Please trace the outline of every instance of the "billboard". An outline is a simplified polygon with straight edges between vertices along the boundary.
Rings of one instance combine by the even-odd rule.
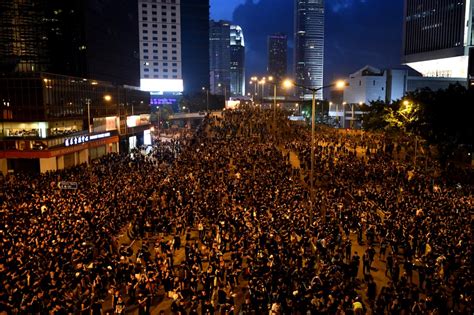
[[[183,92],[183,79],[140,79],[140,88],[142,91],[155,92],[163,93],[166,92]]]

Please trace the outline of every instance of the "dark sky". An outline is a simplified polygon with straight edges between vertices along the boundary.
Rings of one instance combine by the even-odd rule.
[[[344,77],[368,64],[381,68],[395,66],[399,66],[401,53],[403,0],[326,0],[325,35],[325,83]],[[246,43],[246,74],[249,78],[253,74],[264,74],[266,69],[266,39],[267,35],[277,32],[287,33],[289,40],[289,64],[288,71],[292,73],[293,21],[293,6],[294,0],[211,0],[211,19],[227,19],[242,27]]]

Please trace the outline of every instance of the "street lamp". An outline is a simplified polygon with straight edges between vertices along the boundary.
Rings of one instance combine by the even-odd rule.
[[[209,112],[209,91],[206,87],[202,87],[202,90],[205,91],[206,91],[206,104],[207,112]]]
[[[273,76],[269,76],[268,78],[268,82],[269,80],[270,84],[273,84],[273,112],[274,118],[273,116],[274,124],[274,128],[276,128],[276,109],[277,105],[276,101],[277,95],[277,84],[274,80]]]
[[[90,119],[91,119],[90,111],[90,107],[91,99],[90,98],[86,98],[87,111],[88,119],[88,130],[89,134],[92,132]]]
[[[313,213],[314,191],[313,187],[314,185],[313,175],[314,173],[314,161],[315,139],[315,121],[316,99],[316,94],[317,92],[326,88],[335,87],[338,89],[342,89],[349,85],[344,81],[338,81],[328,85],[315,88],[305,86],[297,84],[291,80],[286,80],[283,82],[283,86],[288,89],[292,87],[299,87],[307,90],[312,92],[312,102],[311,125],[311,158],[310,181],[310,203],[311,207],[310,212],[310,225],[313,221]]]
[[[227,98],[226,95],[226,85],[225,84],[223,85],[221,83],[218,83],[218,87],[221,88],[223,86],[224,88],[224,96],[225,102]]]
[[[257,88],[258,82],[258,77],[254,76],[252,76],[250,82],[248,83],[253,84],[254,84],[254,95],[257,96],[258,94]]]

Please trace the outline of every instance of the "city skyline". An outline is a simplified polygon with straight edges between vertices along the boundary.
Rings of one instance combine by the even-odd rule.
[[[366,65],[370,64],[382,68],[389,68],[401,65],[401,60],[403,17],[403,1],[347,0],[334,1],[328,0],[326,4],[325,20],[326,36],[325,40],[324,81],[330,82],[347,75]],[[294,56],[294,43],[291,34],[293,34],[293,1],[281,0],[262,0],[258,1],[234,0],[224,2],[217,0],[211,0],[211,19],[225,19],[240,25],[246,34],[246,53],[247,57],[246,68],[249,75],[266,73],[266,64],[260,61],[266,59],[266,37],[277,32],[288,34],[288,64],[292,65]],[[380,19],[383,15],[384,27],[380,28]],[[288,68],[290,77],[293,67]],[[346,26],[351,23],[351,27]]]

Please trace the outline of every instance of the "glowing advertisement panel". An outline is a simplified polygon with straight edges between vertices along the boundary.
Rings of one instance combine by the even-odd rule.
[[[142,91],[155,92],[183,92],[183,79],[140,79],[140,88]]]

